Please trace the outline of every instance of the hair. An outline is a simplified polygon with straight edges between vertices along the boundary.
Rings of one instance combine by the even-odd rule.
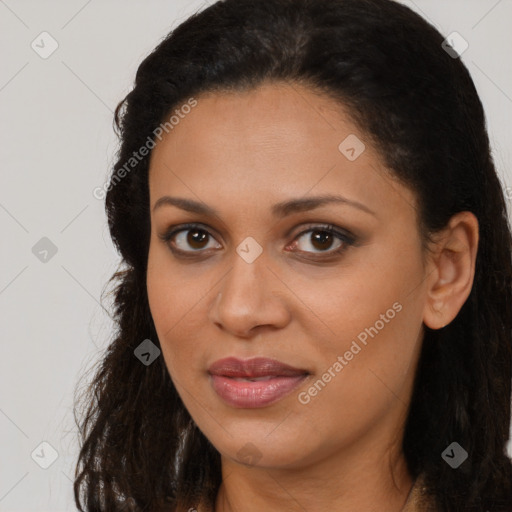
[[[425,246],[456,212],[471,211],[479,221],[479,239],[474,280],[470,294],[452,323],[437,331],[424,326],[424,337],[405,428],[402,448],[411,477],[424,476],[424,485],[439,511],[510,511],[512,507],[512,463],[506,452],[510,429],[512,364],[512,237],[503,190],[492,159],[483,108],[468,70],[460,60],[441,48],[444,37],[430,24],[407,7],[392,0],[224,0],[194,14],[170,32],[140,64],[133,88],[115,109],[115,130],[121,141],[106,193],[105,206],[110,234],[122,261],[108,283],[114,298],[113,317],[118,327],[84,396],[87,408],[79,425],[81,444],[74,482],[74,499],[80,511],[124,511],[184,510],[201,504],[213,508],[221,479],[220,455],[194,423],[175,389],[162,356],[146,367],[133,353],[145,338],[160,346],[148,304],[146,274],[150,229],[148,174],[150,153],[119,180],[117,174],[140,148],[155,138],[155,132],[174,109],[203,93],[250,91],[265,83],[299,84],[337,101],[376,149],[394,178],[412,190],[417,197],[418,229]],[[442,459],[441,454],[455,440],[470,454],[467,460],[455,471]]]

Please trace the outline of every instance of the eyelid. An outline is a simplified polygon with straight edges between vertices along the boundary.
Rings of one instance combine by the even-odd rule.
[[[176,235],[182,232],[194,229],[198,229],[205,232],[212,238],[216,240],[216,238],[212,233],[213,229],[201,223],[194,222],[196,223],[186,223],[172,226],[165,230],[163,234],[158,234],[158,238],[169,245],[170,240]],[[173,251],[185,254],[186,253],[190,253],[189,256],[193,253],[198,254],[206,251],[207,250],[185,251],[178,249],[170,249]]]
[[[297,234],[293,236],[293,240],[286,246],[288,247],[292,244],[297,243],[297,240],[306,234],[315,231],[325,231],[330,233],[335,237],[342,242],[342,247],[334,250],[322,251],[316,253],[307,251],[296,251],[299,253],[316,255],[310,259],[325,259],[339,255],[357,242],[357,237],[352,233],[346,229],[337,227],[330,223],[311,222],[302,225],[301,230]],[[174,236],[182,232],[194,229],[198,229],[206,232],[209,236],[217,241],[215,236],[210,231],[216,231],[202,223],[196,222],[194,223],[186,223],[172,226],[166,230],[163,234],[159,234],[158,238],[165,242],[173,253],[178,253],[185,257],[195,258],[202,253],[207,253],[209,249],[202,249],[186,251],[176,248],[171,248],[170,241]],[[285,233],[287,238],[293,230],[293,229]]]
[[[314,231],[326,231],[338,236],[343,239],[348,241],[355,242],[357,237],[352,233],[346,229],[336,226],[331,223],[323,223],[319,222],[315,223],[307,223],[301,227],[301,231],[298,232],[293,238],[294,240],[303,235],[309,232]]]

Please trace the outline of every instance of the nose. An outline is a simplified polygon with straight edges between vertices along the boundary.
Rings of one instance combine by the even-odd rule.
[[[235,253],[232,267],[221,281],[219,292],[210,307],[209,318],[217,327],[238,337],[251,338],[265,327],[269,329],[283,329],[290,321],[290,311],[288,300],[291,292],[279,277],[275,271],[269,267],[267,259],[261,256],[251,263],[247,262]]]

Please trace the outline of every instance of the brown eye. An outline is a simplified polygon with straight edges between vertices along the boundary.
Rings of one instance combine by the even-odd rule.
[[[337,255],[345,251],[349,246],[354,244],[356,239],[353,235],[347,234],[340,232],[332,226],[328,225],[324,226],[317,226],[301,233],[296,237],[290,246],[293,250],[298,249],[298,253],[313,254],[313,260],[316,254],[322,256],[330,256]],[[171,230],[158,237],[166,242],[170,249],[177,256],[195,256],[195,253],[200,254],[209,249],[218,249],[223,247],[219,244],[215,245],[216,240],[207,229],[204,229],[197,225],[191,224],[187,224]],[[303,238],[305,243],[299,242]]]
[[[318,250],[323,251],[330,249],[336,239],[331,233],[325,231],[317,230],[315,231],[311,231],[309,237],[310,242],[311,246]]]
[[[337,232],[333,227],[329,226],[323,227],[319,226],[303,232],[297,236],[293,245],[294,248],[298,247],[300,252],[335,254],[343,251],[350,245],[354,244],[354,239],[351,237],[342,233]],[[302,238],[306,243],[299,243]]]
[[[195,256],[195,253],[199,254],[212,247],[217,248],[222,247],[218,244],[212,246],[210,242],[216,240],[207,229],[203,229],[200,225],[194,224],[186,224],[170,228],[164,233],[157,236],[166,243],[171,251],[177,255],[189,256]]]
[[[191,247],[195,249],[200,249],[204,248],[205,242],[208,238],[209,235],[203,230],[193,229],[195,230],[187,230],[186,243]]]
[[[191,249],[194,251],[199,251],[208,248],[209,239],[214,239],[206,230],[198,228],[189,228],[176,231],[169,239],[169,241],[173,241],[173,245],[177,246],[178,249],[185,252]]]

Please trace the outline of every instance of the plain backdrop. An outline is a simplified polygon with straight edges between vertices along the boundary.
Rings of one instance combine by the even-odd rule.
[[[118,146],[112,127],[114,107],[131,88],[138,64],[171,29],[196,11],[214,2],[175,0],[128,1],[96,0],[46,1],[0,0],[0,40],[3,48],[0,75],[1,176],[0,199],[1,253],[0,272],[1,344],[0,379],[0,511],[73,511],[72,481],[77,454],[76,429],[72,416],[74,390],[80,375],[98,359],[109,340],[113,325],[100,304],[100,294],[119,261],[109,237],[103,205],[91,192],[104,183]],[[511,0],[403,0],[446,35],[456,31],[470,44],[461,57],[472,75],[486,111],[494,158],[510,203],[512,196],[512,138],[510,120],[512,115]],[[57,49],[45,59],[41,55],[57,44]]]

